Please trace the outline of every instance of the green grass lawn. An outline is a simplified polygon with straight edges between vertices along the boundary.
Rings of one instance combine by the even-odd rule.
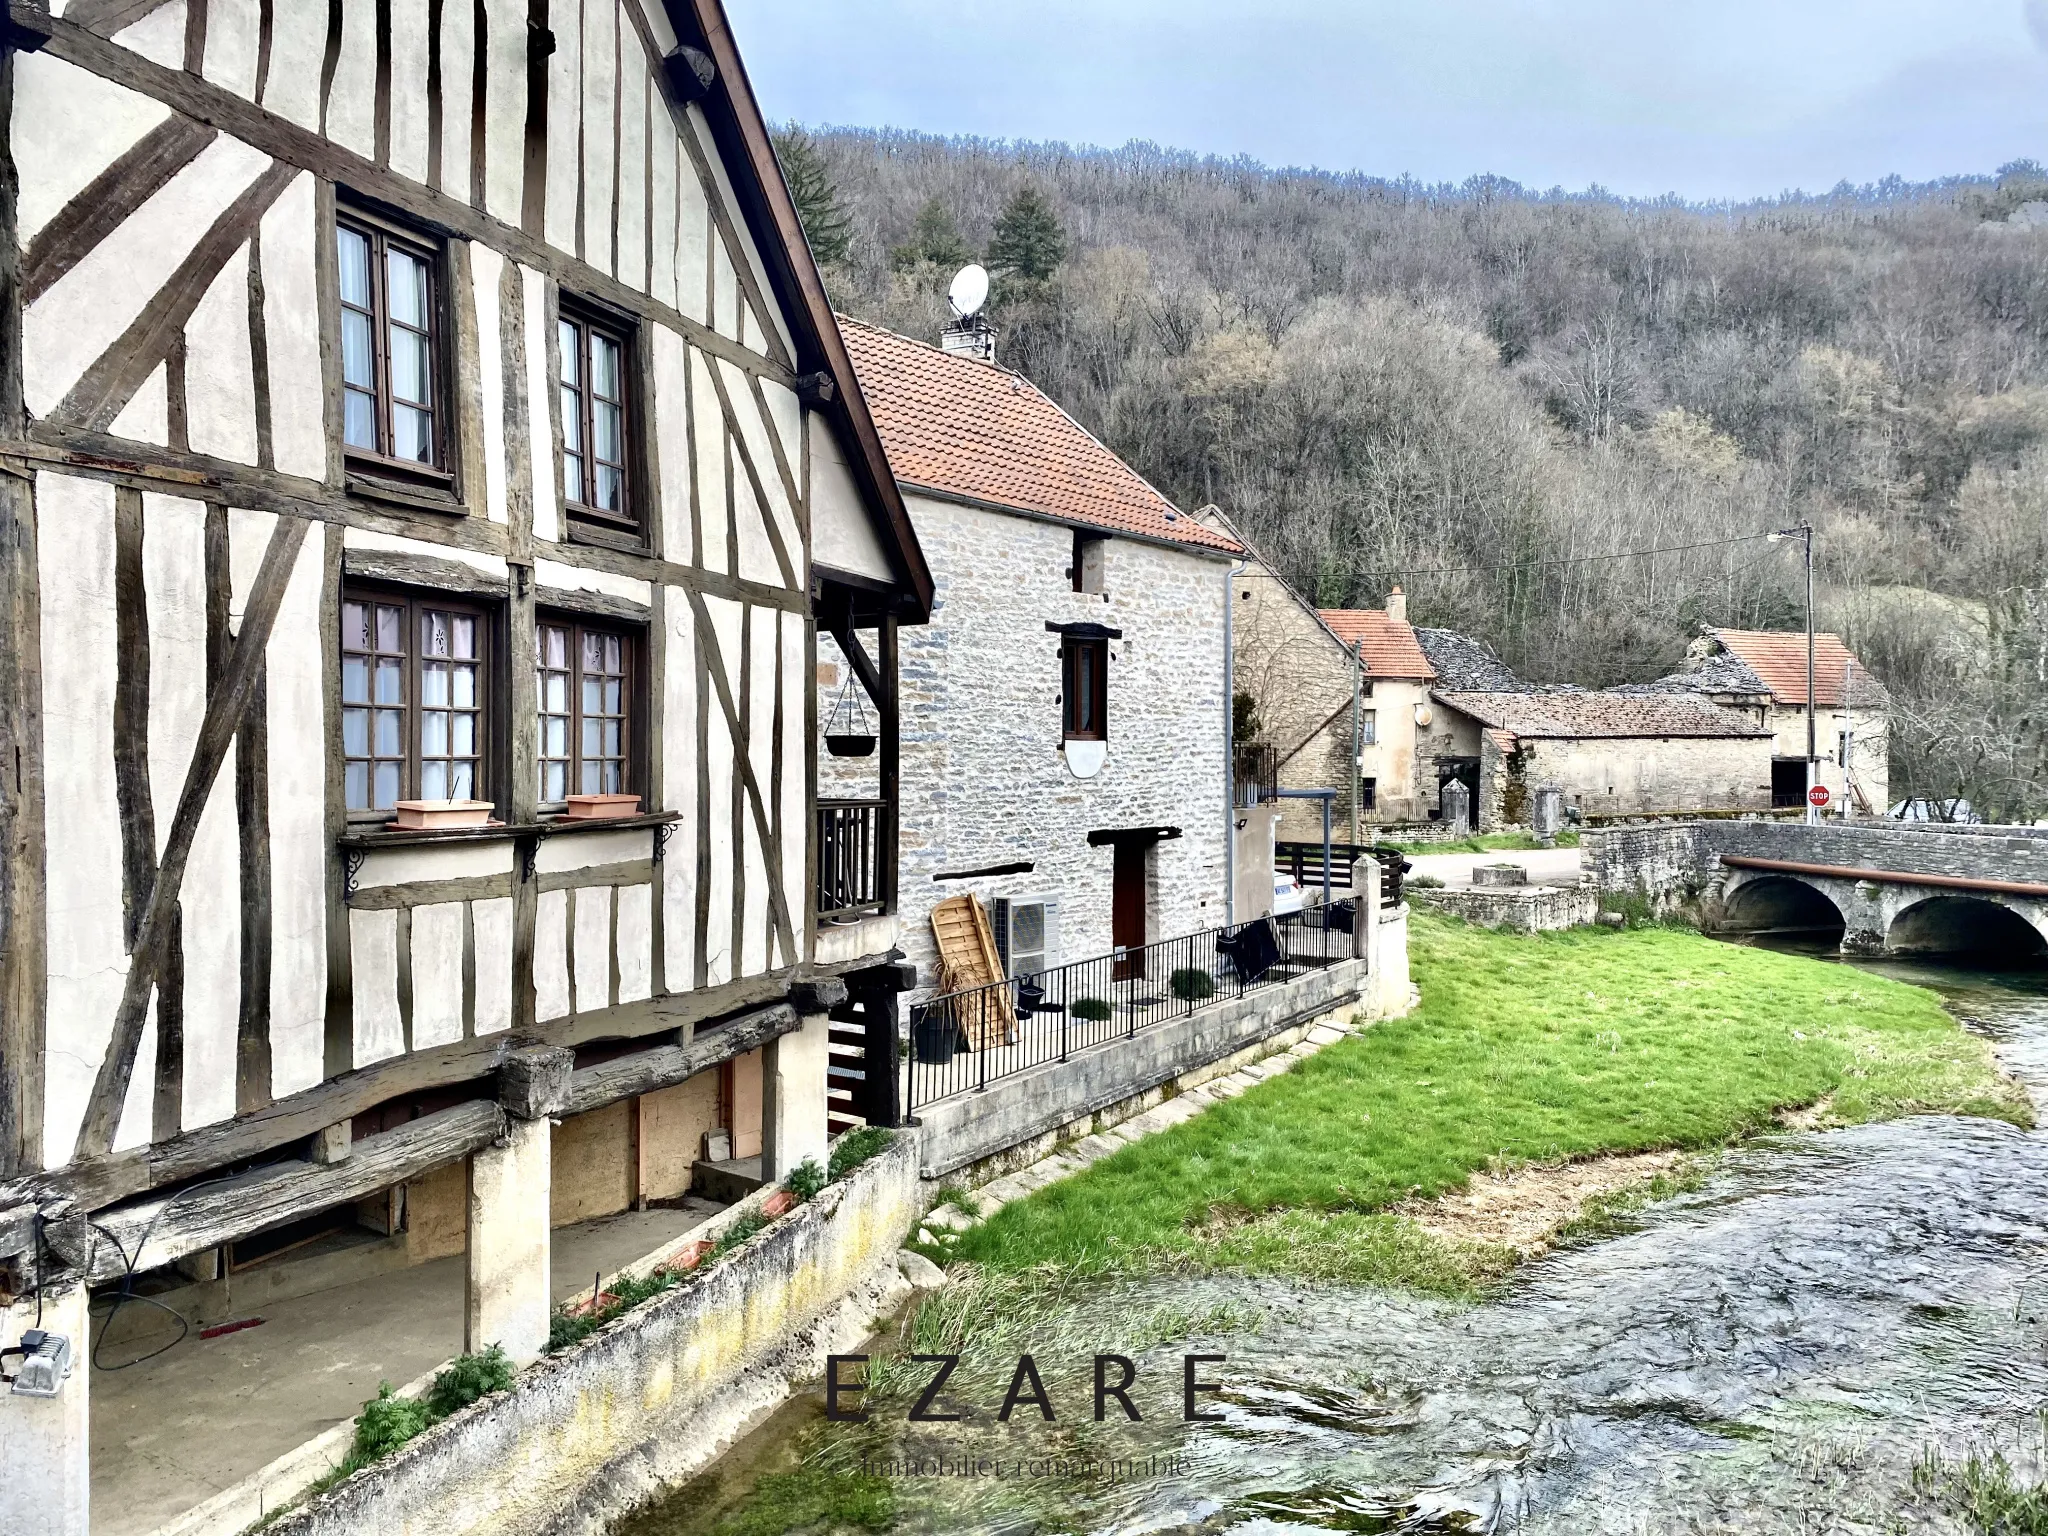
[[[1931,992],[1835,964],[1719,943],[1680,929],[1582,930],[1533,936],[1506,935],[1417,911],[1411,922],[1411,962],[1424,1002],[1414,1013],[1333,1045],[1282,1075],[1006,1208],[964,1237],[954,1254],[1002,1272],[1051,1263],[1075,1274],[1181,1267],[1277,1272],[1468,1294],[1507,1267],[1509,1256],[1463,1252],[1386,1211],[1395,1201],[1460,1188],[1471,1171],[1489,1166],[1671,1148],[1708,1150],[1772,1126],[1774,1110],[1828,1100],[1830,1121],[1851,1123],[1931,1110],[2031,1121],[2025,1097],[1996,1071],[1987,1046],[1960,1029]]]

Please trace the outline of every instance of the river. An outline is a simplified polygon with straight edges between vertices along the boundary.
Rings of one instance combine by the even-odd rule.
[[[1989,1121],[1932,1115],[1865,1127],[1762,1137],[1725,1156],[1697,1189],[1650,1206],[1620,1235],[1525,1265],[1498,1300],[1465,1307],[1351,1287],[1224,1279],[1166,1280],[1112,1286],[1081,1304],[1088,1316],[1129,1317],[1163,1305],[1201,1312],[1224,1300],[1257,1321],[1141,1354],[1141,1377],[1172,1383],[1173,1410],[1136,1425],[1089,1423],[1088,1364],[1046,1367],[1063,1420],[928,1426],[824,1424],[813,1395],[792,1404],[705,1477],[629,1525],[630,1536],[701,1536],[745,1509],[760,1521],[759,1477],[799,1466],[857,1467],[861,1455],[944,1454],[995,1457],[996,1474],[895,1480],[892,1513],[873,1528],[907,1532],[1051,1533],[1518,1532],[1532,1533],[1865,1532],[1965,1530],[1912,1490],[1912,1466],[1931,1446],[1949,1454],[1998,1449],[2026,1482],[2040,1480],[2048,1425],[2048,1135]],[[1877,964],[1884,973],[1938,988],[1968,1026],[1989,1035],[2048,1123],[2048,978]],[[1215,1423],[1179,1422],[1180,1356],[1188,1351],[1228,1356],[1200,1373],[1224,1381]],[[1056,1455],[1136,1459],[1080,1473],[1039,1464]]]

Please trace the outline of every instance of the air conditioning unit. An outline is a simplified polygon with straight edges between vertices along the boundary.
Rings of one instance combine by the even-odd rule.
[[[993,925],[998,951],[1007,975],[1013,978],[1039,973],[1058,965],[1058,899],[1050,895],[1018,898],[996,898],[993,903]]]

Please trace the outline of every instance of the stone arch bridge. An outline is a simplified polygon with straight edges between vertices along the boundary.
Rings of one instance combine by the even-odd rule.
[[[1620,829],[1598,835],[1589,870],[1603,887],[1637,888],[1665,898],[1680,890],[1698,900],[1706,926],[1722,932],[1801,934],[1833,940],[1849,953],[1948,954],[1994,964],[2048,960],[2048,828],[1910,826],[1876,820],[1816,825],[1731,821]]]

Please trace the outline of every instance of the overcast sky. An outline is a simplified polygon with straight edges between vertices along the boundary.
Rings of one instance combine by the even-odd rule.
[[[1139,138],[1193,151],[1439,182],[1491,171],[1535,187],[1603,185],[1622,194],[1741,198],[1901,175],[1914,180],[1990,169],[2021,156],[2048,161],[2048,0],[726,0],[763,109],[775,119],[1111,145]]]

